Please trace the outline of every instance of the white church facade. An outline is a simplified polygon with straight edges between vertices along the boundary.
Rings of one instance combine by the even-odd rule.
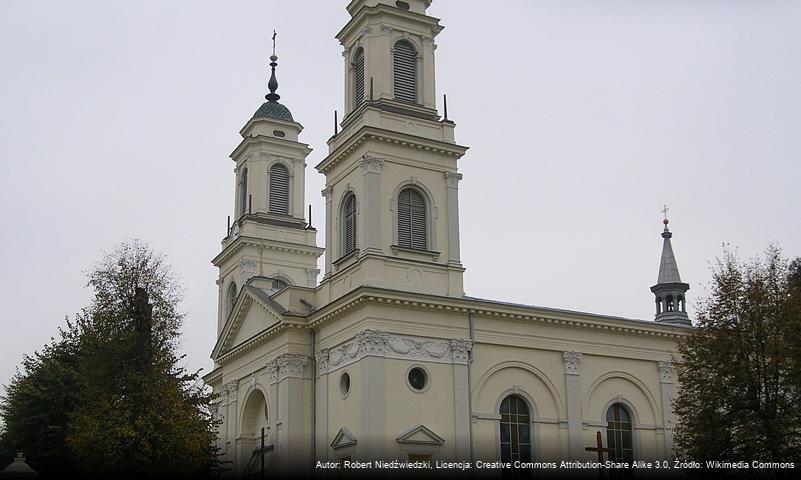
[[[673,458],[672,430],[675,420],[671,405],[677,389],[671,364],[677,341],[690,327],[684,304],[688,286],[680,280],[665,221],[662,262],[655,287],[656,319],[646,321],[499,302],[465,295],[459,244],[459,162],[468,149],[454,141],[455,124],[437,111],[435,83],[435,38],[442,29],[439,20],[425,14],[431,0],[352,0],[347,7],[352,18],[336,36],[344,48],[345,112],[338,133],[328,140],[328,154],[315,168],[325,176],[325,251],[317,245],[317,232],[305,217],[305,161],[311,150],[300,140],[301,128],[275,92],[277,56],[271,56],[272,76],[266,101],[241,130],[242,141],[231,154],[236,172],[235,218],[213,263],[219,268],[218,339],[212,353],[215,367],[204,379],[219,395],[214,413],[220,421],[219,446],[235,477],[260,470],[262,458],[272,472],[313,466],[316,461],[365,460],[418,460],[547,461],[598,458],[584,448],[595,444],[598,430],[616,460],[652,460]],[[325,254],[324,273],[318,270],[318,258]]]

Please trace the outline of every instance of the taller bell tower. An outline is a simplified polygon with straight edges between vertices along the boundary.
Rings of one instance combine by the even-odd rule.
[[[459,240],[458,184],[462,177],[457,171],[457,162],[468,149],[454,142],[454,122],[440,116],[436,105],[435,70],[435,38],[443,29],[438,20],[426,14],[431,0],[354,0],[346,7],[352,18],[336,36],[342,45],[345,68],[344,118],[339,132],[328,141],[329,155],[315,167],[326,176],[326,258],[322,294],[333,300],[360,286],[367,286],[459,297],[464,295]]]

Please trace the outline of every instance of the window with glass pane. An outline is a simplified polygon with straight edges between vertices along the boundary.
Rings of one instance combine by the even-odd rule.
[[[346,255],[356,250],[356,200],[355,195],[349,194],[344,203],[343,214],[343,255]]]
[[[501,458],[503,462],[526,461],[531,461],[531,423],[529,409],[525,401],[517,395],[510,395],[502,401],[500,409],[501,420],[500,425]]]
[[[606,415],[607,425],[607,446],[614,449],[614,453],[610,453],[610,459],[621,462],[633,462],[633,431],[631,417],[626,407],[621,404],[616,403],[609,408]]]
[[[423,250],[427,250],[427,238],[426,203],[424,197],[416,190],[412,188],[407,188],[400,192],[398,199],[398,242],[399,246],[409,248]]]

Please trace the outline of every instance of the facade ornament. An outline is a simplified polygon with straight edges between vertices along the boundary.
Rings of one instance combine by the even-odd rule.
[[[265,161],[266,161],[269,159],[270,155],[270,153],[262,150],[262,151],[259,152],[260,158],[260,160]]]
[[[674,364],[670,361],[658,361],[658,367],[660,378],[661,383],[673,383],[674,373]]]
[[[469,355],[471,351],[473,346],[473,342],[468,340],[464,340],[452,339],[450,342],[450,347],[454,363],[467,363],[469,360]]]
[[[365,330],[363,333],[357,336],[358,351],[366,355],[374,354],[381,355],[385,352],[386,348],[388,335],[382,332],[371,330]]]
[[[447,186],[451,188],[458,188],[458,184],[463,179],[463,175],[459,173],[449,172],[445,172],[444,176],[445,175]]]
[[[366,155],[364,155],[360,161],[359,164],[362,169],[364,174],[370,173],[374,173],[381,174],[381,168],[384,162],[384,160]]]
[[[238,381],[235,380],[225,385],[225,388],[227,392],[227,399],[229,404],[237,402],[238,385]]]
[[[333,193],[333,187],[329,186],[321,190],[321,195],[328,200],[332,199],[331,198],[331,194]]]
[[[277,361],[273,360],[268,362],[266,366],[269,379],[271,384],[277,383],[278,379],[278,373],[279,369]]]
[[[276,360],[279,368],[278,375],[280,380],[287,378],[303,378],[304,367],[308,364],[309,358],[308,356],[301,354],[282,354]]]
[[[387,34],[391,34],[394,30],[393,26],[385,24],[381,24],[380,28],[383,33]]]
[[[324,374],[328,373],[329,365],[329,349],[323,349],[315,353],[315,360],[317,364],[319,374]]]
[[[582,353],[573,351],[574,352],[563,352],[563,360],[564,364],[565,374],[574,375],[580,375],[580,365],[582,357]]]

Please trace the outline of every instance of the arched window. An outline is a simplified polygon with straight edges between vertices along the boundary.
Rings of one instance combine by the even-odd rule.
[[[417,102],[417,54],[411,43],[405,40],[401,40],[395,44],[393,60],[394,76],[394,93],[395,99],[408,101]]]
[[[277,163],[271,167],[270,171],[269,190],[269,211],[272,213],[287,215],[289,212],[289,171],[283,164]]]
[[[674,300],[673,296],[669,294],[666,298],[666,311],[669,312],[675,311]]]
[[[402,247],[423,250],[427,250],[428,246],[427,237],[427,209],[426,202],[422,194],[414,188],[406,188],[399,193],[398,200],[398,244]]]
[[[343,204],[342,221],[342,227],[343,231],[342,240],[342,252],[344,256],[356,250],[356,231],[357,225],[356,220],[356,198],[354,194],[350,192],[347,196]]]
[[[364,100],[365,83],[364,74],[364,50],[360,47],[354,55],[352,64],[351,65],[352,69],[353,99],[353,109],[356,109]]]
[[[500,432],[501,458],[503,462],[526,461],[531,461],[531,425],[529,409],[525,401],[517,395],[510,395],[503,400],[500,407]]]
[[[607,446],[614,449],[614,453],[610,453],[610,460],[614,460],[620,462],[633,462],[633,442],[632,423],[631,416],[625,406],[619,403],[614,403],[608,410],[606,415],[607,425]]]
[[[237,298],[237,293],[238,295],[237,288],[235,282],[231,282],[228,288],[227,299],[227,313],[229,316],[232,311]]]
[[[241,170],[239,186],[240,194],[240,216],[242,216],[247,212],[248,194],[247,190],[248,168],[244,166]]]

